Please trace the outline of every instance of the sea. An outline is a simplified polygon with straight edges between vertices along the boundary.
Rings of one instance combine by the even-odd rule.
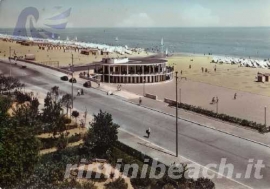
[[[58,31],[61,40],[65,40],[67,37],[71,40],[77,38],[79,41],[100,44],[105,44],[115,46],[126,46],[134,48],[143,48],[151,52],[156,52],[161,50],[162,48],[164,52],[167,48],[170,54],[180,53],[199,54],[209,54],[221,56],[248,57],[266,59],[270,59],[270,27],[239,28],[235,28],[229,27],[231,28],[71,28]],[[12,35],[13,33],[13,29],[0,28],[0,33]],[[163,38],[163,47],[161,44]]]

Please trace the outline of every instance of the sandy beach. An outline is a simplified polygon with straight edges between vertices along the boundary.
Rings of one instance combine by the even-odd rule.
[[[36,62],[42,63],[50,61],[58,61],[60,67],[64,67],[67,66],[72,63],[72,53],[74,56],[74,65],[82,65],[100,61],[105,57],[108,57],[108,55],[83,55],[79,53],[81,52],[76,52],[73,50],[64,50],[66,51],[60,49],[48,50],[40,50],[38,46],[23,46],[15,42],[11,42],[0,40],[0,57],[5,58],[9,57],[9,47],[11,47],[11,56],[13,56],[15,51],[17,56],[24,56],[27,54],[34,54],[36,57]],[[131,55],[126,54],[124,55],[120,55],[114,52],[109,55],[109,57],[140,57],[147,56],[146,52],[134,53]]]
[[[270,96],[270,83],[266,82],[267,83],[262,83],[256,82],[255,78],[258,72],[265,73],[270,73],[268,69],[256,68],[238,67],[238,65],[222,64],[209,63],[212,61],[212,57],[200,55],[196,56],[177,56],[169,58],[169,62],[171,65],[175,65],[176,70],[180,73],[183,72],[182,77],[186,77],[189,80],[213,85],[227,88],[242,91],[263,95]],[[202,68],[207,69],[209,72],[202,72]],[[216,73],[214,69],[216,65]],[[191,69],[188,68],[191,64]]]

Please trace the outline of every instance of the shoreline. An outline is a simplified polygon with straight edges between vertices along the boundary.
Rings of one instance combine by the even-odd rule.
[[[36,38],[24,36],[15,36],[8,34],[0,33],[0,39],[6,39],[21,40],[43,42],[54,45],[59,44],[69,46],[75,45],[75,46],[83,48],[90,48],[107,49],[108,51],[121,53],[120,51],[124,52],[124,53],[129,51],[142,52],[146,52],[150,55],[156,54],[160,52],[158,52],[146,51],[147,48],[133,47],[129,47],[126,45],[117,45],[119,46],[103,43],[97,43],[80,41],[57,39],[48,39]],[[176,52],[170,53],[169,54],[173,56],[191,56],[189,57],[196,56],[209,56],[213,57],[230,58],[248,59],[253,60],[270,60],[270,55],[268,58],[260,56],[235,55],[224,54],[220,54],[206,53],[181,52],[180,50],[180,52]]]

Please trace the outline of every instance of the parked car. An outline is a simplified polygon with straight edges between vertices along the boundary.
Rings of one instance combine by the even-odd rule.
[[[85,82],[83,86],[86,88],[91,88],[92,87],[91,82],[92,81],[89,81]]]
[[[77,83],[77,80],[74,78],[72,78],[68,81],[71,83]]]
[[[62,76],[60,79],[63,81],[68,81],[69,80],[68,76]]]

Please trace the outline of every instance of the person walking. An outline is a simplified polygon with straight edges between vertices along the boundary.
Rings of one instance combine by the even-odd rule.
[[[139,105],[143,104],[142,103],[142,98],[140,96],[139,101]]]
[[[149,138],[151,133],[151,129],[149,127],[146,131],[147,137]]]
[[[77,96],[80,96],[81,92],[80,88],[79,90],[78,88]]]
[[[215,97],[213,97],[212,100],[212,104],[216,103],[215,102]]]
[[[234,99],[235,101],[237,97],[237,93],[235,93],[234,95]]]

